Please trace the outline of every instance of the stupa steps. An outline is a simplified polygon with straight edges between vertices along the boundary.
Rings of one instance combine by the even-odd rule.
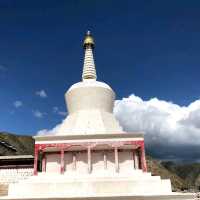
[[[124,174],[110,174],[107,176],[99,176],[99,174],[95,176],[96,175],[89,175],[91,176],[85,175],[85,176],[80,174],[75,176],[71,175],[63,174],[64,175],[53,174],[49,174],[49,176],[46,175],[41,173],[37,176],[33,176],[25,180],[21,180],[20,183],[32,183],[43,182],[41,183],[50,182],[59,182],[69,182],[92,181],[118,181],[142,181],[146,180],[149,181],[161,181],[161,180],[160,176],[151,176],[151,173],[142,173]]]
[[[124,180],[113,181],[109,180],[93,181],[70,181],[65,180],[65,182],[60,182],[54,181],[54,183],[49,184],[49,182],[32,182],[31,190],[36,196],[38,195],[43,196],[51,194],[52,196],[57,195],[61,196],[63,195],[80,197],[87,196],[91,196],[96,195],[94,196],[111,195],[115,194],[118,195],[127,195],[148,194],[158,193],[161,194],[167,194],[171,193],[169,185],[171,183],[167,180],[144,180],[134,180],[130,181]],[[11,185],[11,190],[10,196],[13,190],[23,190],[23,195],[29,196],[29,188],[25,182],[18,185]],[[40,194],[36,193],[42,186],[43,190],[40,190]],[[158,190],[159,187],[159,192]]]
[[[55,181],[60,182],[70,182],[75,181],[73,182],[77,181],[75,182],[82,181],[110,181],[108,180],[113,181],[133,181],[148,180],[152,181],[156,180],[160,181],[161,180],[160,177],[157,176],[153,177],[138,177],[124,178],[126,177],[122,178],[115,178],[117,177],[109,178],[108,177],[102,178],[80,178],[78,179],[74,178],[69,180],[68,178],[70,178],[65,176],[61,178],[59,179],[60,178],[53,179],[55,178],[44,179],[40,178],[36,179],[32,179],[22,180],[18,182],[20,183],[24,183],[22,182],[29,183],[36,182],[34,183],[41,182],[48,182],[53,180],[55,183]]]

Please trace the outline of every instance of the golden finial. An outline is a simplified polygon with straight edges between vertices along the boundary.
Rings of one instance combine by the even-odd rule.
[[[94,44],[94,40],[90,32],[91,31],[87,31],[86,35],[84,39],[83,47],[85,48],[90,47],[94,48],[95,42]]]

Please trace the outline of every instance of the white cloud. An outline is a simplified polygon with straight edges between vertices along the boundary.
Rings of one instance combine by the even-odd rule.
[[[46,94],[45,90],[39,90],[41,91],[36,91],[36,93],[35,94],[40,97],[43,98],[47,98],[47,92]]]
[[[33,113],[33,115],[37,118],[43,118],[46,113],[44,113],[38,110],[34,110]]]
[[[21,107],[23,105],[22,101],[16,100],[18,101],[16,101],[12,104],[17,108]]]
[[[127,98],[123,98],[122,100],[117,100],[115,103],[114,113],[116,117],[125,130],[129,132],[141,131],[145,133],[147,143],[153,144],[174,145],[172,146],[180,145],[196,145],[200,144],[200,99],[194,102],[187,106],[180,106],[171,102],[163,101],[156,98],[153,98],[147,101],[142,100],[141,98],[134,95],[132,95]]]

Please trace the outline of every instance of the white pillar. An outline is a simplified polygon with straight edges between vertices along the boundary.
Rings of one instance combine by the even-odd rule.
[[[42,172],[46,172],[46,157],[45,152],[43,152],[42,159]]]
[[[107,168],[107,156],[105,152],[104,152],[103,156],[104,162],[104,170],[108,169]]]
[[[135,156],[133,157],[135,157],[134,161],[135,165],[135,169],[139,169],[139,165],[138,154],[137,150],[135,150]]]
[[[73,169],[75,172],[76,168],[76,154],[73,153],[72,157],[73,163]]]
[[[143,171],[143,172],[147,172],[147,167],[146,162],[145,155],[144,142],[140,149],[140,157],[141,167]]]
[[[118,148],[116,147],[114,148],[115,160],[115,170],[118,174],[119,170],[119,163],[118,152]]]
[[[136,166],[135,165],[135,150],[134,148],[132,154],[133,158],[132,156],[133,160],[133,168],[134,170]]]
[[[91,162],[91,149],[89,146],[87,150],[88,156],[88,173],[91,173],[92,169]]]

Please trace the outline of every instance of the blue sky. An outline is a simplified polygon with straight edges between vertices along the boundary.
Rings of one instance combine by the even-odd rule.
[[[144,100],[148,100],[154,97],[165,101],[169,101],[180,106],[187,106],[200,97],[199,77],[200,73],[200,11],[200,2],[179,0],[171,1],[123,1],[105,0],[97,1],[87,0],[83,1],[47,0],[21,1],[1,0],[0,5],[0,130],[14,133],[35,135],[41,129],[51,129],[64,119],[63,115],[66,111],[64,99],[64,94],[70,85],[80,80],[83,61],[82,41],[86,30],[91,30],[96,42],[95,57],[98,79],[110,84],[115,91],[118,99],[134,94]]]

